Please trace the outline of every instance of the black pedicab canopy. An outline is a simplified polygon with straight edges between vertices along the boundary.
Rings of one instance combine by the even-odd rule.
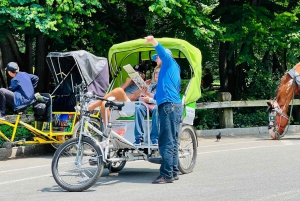
[[[52,52],[47,55],[46,60],[57,86],[54,90],[51,95],[55,96],[53,103],[53,111],[74,111],[74,107],[76,103],[74,94],[75,92],[75,86],[84,82],[88,88],[88,90],[99,96],[104,96],[109,85],[109,77],[108,62],[106,58],[102,57],[98,57],[88,52],[83,50],[78,51],[64,52]]]

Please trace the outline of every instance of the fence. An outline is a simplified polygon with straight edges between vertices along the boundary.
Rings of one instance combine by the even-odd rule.
[[[267,102],[270,100],[265,100],[245,101],[231,101],[231,94],[228,92],[221,92],[218,97],[219,102],[211,102],[197,103],[196,109],[219,109],[219,124],[221,128],[232,128],[234,127],[233,122],[233,113],[232,109],[238,107],[267,107]],[[293,102],[293,105],[300,105],[300,100],[298,99],[293,99],[295,100],[291,101],[290,106]],[[295,111],[300,111],[299,107],[295,107]],[[297,115],[296,119],[300,119],[300,115],[298,115]],[[296,113],[299,114],[300,112]]]

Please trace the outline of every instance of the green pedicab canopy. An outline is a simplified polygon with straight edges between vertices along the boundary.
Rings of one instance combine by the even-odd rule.
[[[113,45],[110,49],[108,57],[110,66],[110,72],[114,80],[113,85],[117,86],[121,84],[121,80],[116,80],[117,77],[127,77],[126,72],[121,68],[125,65],[130,64],[133,66],[137,64],[142,60],[151,60],[151,55],[156,53],[154,47],[150,44],[145,44],[146,39],[138,39]],[[193,73],[188,89],[186,93],[185,104],[189,103],[194,102],[200,98],[201,94],[201,80],[202,66],[201,64],[202,60],[202,56],[200,50],[192,45],[186,41],[180,39],[170,38],[156,38],[157,41],[162,44],[165,48],[169,48],[172,52],[173,58],[186,58],[191,66]]]

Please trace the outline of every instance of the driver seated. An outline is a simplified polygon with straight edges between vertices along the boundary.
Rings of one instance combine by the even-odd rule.
[[[131,78],[127,78],[124,84],[121,86],[112,90],[112,91],[105,95],[104,98],[106,99],[110,97],[115,97],[115,101],[126,102],[136,101],[139,99],[141,91],[138,87],[132,80]],[[89,105],[89,111],[93,111],[96,107],[101,107],[101,114],[105,125],[106,125],[105,118],[105,105],[106,101],[103,101],[99,100],[95,102],[94,102]],[[147,65],[143,62],[139,64],[134,66],[135,71],[137,71],[144,80],[145,78],[146,66]],[[117,119],[121,116],[131,116],[134,114],[134,110],[132,113],[127,112],[125,115],[122,111],[113,111],[112,117],[112,121],[113,121]],[[110,115],[110,111],[109,110],[107,114],[108,119]],[[148,85],[151,81],[152,80],[147,80],[146,82]]]
[[[5,69],[8,73],[10,77],[12,77],[10,85],[8,89],[2,88],[0,88],[0,117],[3,121],[5,115],[6,105],[8,105],[14,108],[14,111],[24,108],[28,106],[33,103],[35,98],[34,93],[34,87],[35,89],[39,80],[39,79],[36,75],[25,73],[27,72],[19,72],[19,68],[17,63],[13,62],[9,62],[11,63],[8,63]]]

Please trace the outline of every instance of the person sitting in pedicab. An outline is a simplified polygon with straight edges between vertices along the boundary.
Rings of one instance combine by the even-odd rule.
[[[12,78],[10,85],[8,89],[2,88],[0,90],[0,118],[5,120],[4,116],[5,116],[6,105],[12,106],[14,109],[14,111],[19,110],[23,108],[28,106],[33,103],[35,99],[34,92],[34,88],[36,88],[39,80],[38,76],[24,72],[19,72],[19,68],[17,63],[13,62],[10,62],[5,69]]]
[[[152,116],[152,128],[150,133],[150,137],[152,145],[158,145],[158,134],[157,109],[156,102],[153,97],[156,92],[156,86],[158,79],[160,68],[161,67],[156,67],[154,70],[152,78],[152,82],[149,87],[147,94],[142,94],[140,100],[146,103]],[[141,145],[144,140],[144,133],[145,135],[144,126],[144,119],[147,115],[147,109],[145,105],[141,104],[137,104],[135,107],[135,117],[134,122],[135,120],[135,126],[134,130],[135,140],[134,145]]]
[[[139,99],[141,91],[138,87],[132,80],[131,78],[127,78],[124,84],[121,86],[112,90],[112,91],[105,95],[104,98],[106,99],[110,97],[115,97],[115,101],[126,102],[136,101]],[[101,107],[101,113],[104,124],[105,125],[106,125],[105,118],[105,105],[106,101],[103,101],[99,100],[94,102],[89,105],[89,111],[93,111],[96,107]],[[146,64],[143,62],[139,64],[134,66],[135,71],[137,71],[144,80],[145,78]],[[126,115],[124,112],[120,111],[116,111],[114,110],[112,114],[112,121],[116,120],[117,119],[121,116],[132,116],[135,112],[129,113],[127,111]],[[147,80],[145,83],[150,84],[151,80]],[[107,115],[109,119],[110,114],[110,111],[109,110]]]

